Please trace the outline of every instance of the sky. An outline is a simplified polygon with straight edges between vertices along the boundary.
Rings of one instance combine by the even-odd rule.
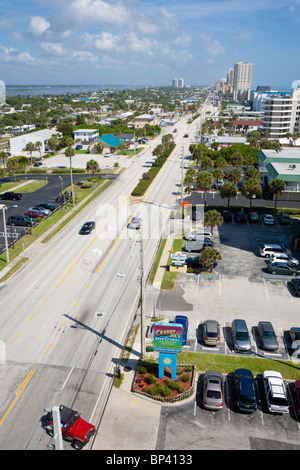
[[[300,0],[253,0],[249,1],[233,0],[0,0],[0,79],[8,85],[50,84],[127,85],[170,86],[173,78],[183,78],[186,85],[213,85],[221,78],[225,78],[229,67],[233,67],[235,62],[241,61],[254,63],[252,88],[261,85],[289,87],[294,80],[300,79]]]

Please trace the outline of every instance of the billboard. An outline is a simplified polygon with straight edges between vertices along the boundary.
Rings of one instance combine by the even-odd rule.
[[[182,325],[175,323],[170,323],[158,322],[153,325],[153,338],[154,350],[158,352],[176,353],[180,353],[182,349]]]

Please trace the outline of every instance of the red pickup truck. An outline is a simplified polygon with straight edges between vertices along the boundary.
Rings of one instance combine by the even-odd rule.
[[[89,423],[81,418],[78,412],[71,409],[62,405],[61,404],[59,408],[60,412],[60,416],[62,431],[62,436],[67,440],[72,442],[72,446],[76,449],[80,450],[85,445],[89,442],[90,438],[94,435],[95,431],[95,426]],[[51,435],[53,435],[53,419],[51,411],[47,413],[47,424],[46,428]]]

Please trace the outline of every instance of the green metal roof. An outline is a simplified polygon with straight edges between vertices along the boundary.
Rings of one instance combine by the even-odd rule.
[[[100,137],[99,140],[112,147],[117,148],[122,144],[122,141],[118,139],[114,136],[110,134],[107,134]]]
[[[280,173],[276,170],[272,164],[273,163],[268,163],[266,166],[266,168],[269,174],[273,179],[278,178],[279,178],[285,181],[286,182],[300,182],[300,175],[281,173]]]

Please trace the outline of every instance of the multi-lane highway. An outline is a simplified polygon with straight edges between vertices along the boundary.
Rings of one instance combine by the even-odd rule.
[[[41,254],[1,288],[0,340],[5,347],[5,360],[0,366],[0,449],[47,449],[52,442],[42,426],[45,415],[44,409],[61,404],[77,409],[88,420],[97,421],[97,412],[118,358],[127,332],[139,302],[140,286],[140,234],[127,228],[128,221],[133,214],[143,218],[144,273],[149,272],[161,235],[167,228],[170,212],[180,195],[182,154],[187,155],[190,141],[194,141],[197,122],[187,125],[187,118],[182,118],[176,125],[178,132],[175,138],[177,145],[160,173],[143,198],[137,200],[130,198],[131,191],[153,158],[152,151],[160,141],[160,137],[105,191],[47,245]],[[87,236],[80,236],[77,231],[86,220],[95,220],[97,229]],[[182,137],[188,131],[189,139]]]

